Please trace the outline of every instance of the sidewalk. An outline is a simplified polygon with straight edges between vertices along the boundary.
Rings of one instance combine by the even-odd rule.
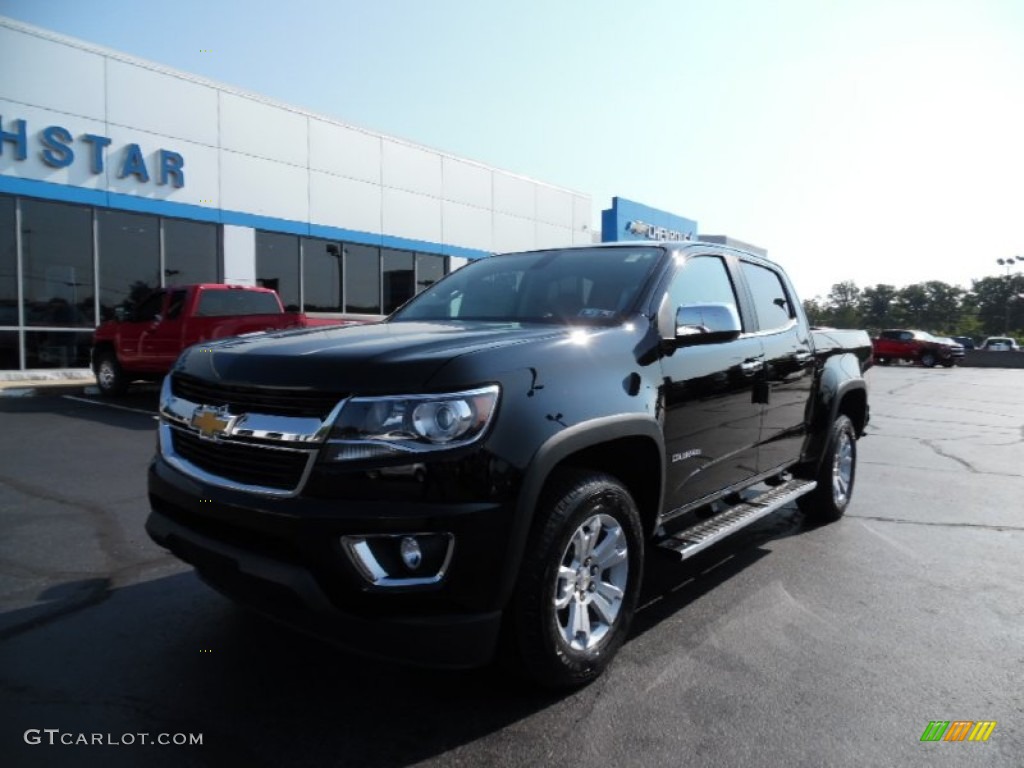
[[[41,394],[70,394],[81,393],[96,386],[95,376],[90,369],[61,369],[49,371],[0,371],[0,397],[8,397],[31,396]]]

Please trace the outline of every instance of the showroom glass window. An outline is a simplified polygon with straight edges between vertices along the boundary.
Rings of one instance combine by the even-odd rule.
[[[383,314],[390,314],[414,295],[415,269],[415,254],[410,251],[405,251],[382,249],[382,280]]]
[[[17,298],[17,269],[15,199],[11,197],[0,195],[0,327],[19,325]],[[0,331],[0,369],[16,369],[20,366],[18,346],[18,333],[14,331]]]
[[[300,300],[299,237],[292,235],[264,232],[256,232],[256,277],[258,285],[276,290],[288,311],[299,311]]]
[[[416,253],[416,281],[415,290],[417,294],[429,287],[442,278],[446,272],[446,257],[432,254]]]
[[[25,321],[26,325],[57,327],[93,327],[95,314],[94,295],[92,212],[91,208],[22,198],[21,203],[21,224],[23,267],[22,277]]]
[[[159,270],[160,256],[159,218],[153,216],[117,211],[101,210],[97,212],[99,232],[99,276],[101,321],[113,319],[115,307],[134,307],[161,285]]]
[[[309,312],[342,312],[343,280],[342,247],[339,243],[315,238],[302,238],[303,298],[303,310]]]
[[[215,224],[174,219],[163,219],[164,266],[164,285],[181,285],[201,283],[221,283],[221,268],[219,227]],[[100,253],[105,258],[104,250]]]
[[[344,248],[346,281],[345,288],[345,311],[350,313],[381,314],[380,289],[380,257],[379,248],[366,245],[346,244]]]

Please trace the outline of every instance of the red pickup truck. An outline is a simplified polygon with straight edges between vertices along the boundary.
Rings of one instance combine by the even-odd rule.
[[[166,374],[184,349],[198,342],[255,332],[358,322],[353,320],[312,318],[302,313],[285,311],[276,292],[267,288],[219,284],[195,284],[158,289],[131,311],[118,311],[118,319],[103,323],[95,331],[92,352],[92,366],[102,395],[122,394],[133,380],[158,380]]]
[[[953,346],[923,331],[897,329],[899,330],[885,330],[872,340],[873,356],[876,362],[885,365],[901,360],[921,364],[926,367],[934,367],[937,363],[950,368],[956,363]]]

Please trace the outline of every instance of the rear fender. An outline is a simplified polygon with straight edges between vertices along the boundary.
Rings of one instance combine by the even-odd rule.
[[[867,393],[866,383],[862,376],[860,362],[855,354],[845,353],[828,359],[821,374],[809,421],[810,426],[801,456],[803,466],[816,471],[827,446],[831,425],[841,413],[846,413],[854,424],[858,437],[863,434],[868,420]]]

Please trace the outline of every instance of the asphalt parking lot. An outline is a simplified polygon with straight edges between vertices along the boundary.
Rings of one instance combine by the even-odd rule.
[[[154,445],[156,390],[143,390],[109,404],[82,394],[0,398],[0,763],[6,766],[43,765],[451,766],[934,766],[1021,766],[1024,753],[1024,370],[975,369],[931,370],[902,366],[870,371],[872,422],[860,450],[854,502],[838,524],[810,529],[790,506],[683,565],[653,557],[635,630],[607,675],[586,689],[562,696],[539,695],[492,671],[441,673],[364,661],[246,614],[200,583],[189,569],[151,543],[145,535],[145,469]],[[988,742],[921,742],[924,729],[934,720],[996,721]],[[201,735],[202,744],[142,744],[151,738]],[[60,744],[83,735],[117,743]]]

